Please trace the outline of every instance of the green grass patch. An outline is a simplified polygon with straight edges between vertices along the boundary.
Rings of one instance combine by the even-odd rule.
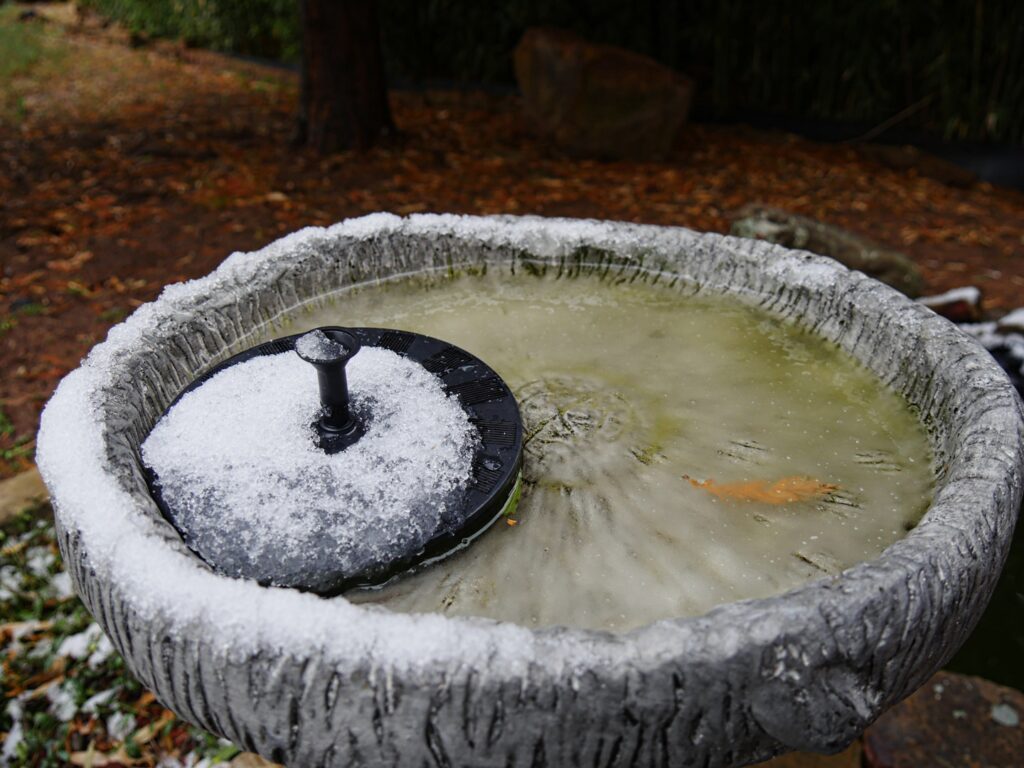
[[[46,306],[37,302],[28,302],[17,307],[15,311],[18,314],[24,316],[39,316],[48,314],[48,310]]]
[[[35,445],[31,434],[16,436],[14,424],[4,410],[0,406],[0,440],[6,445],[0,445],[0,464],[6,465],[7,469],[11,471],[18,471],[21,466],[19,460],[33,455]]]
[[[0,5],[0,84],[13,76],[27,72],[43,58],[45,53],[42,25],[34,21],[21,22],[17,18],[23,9],[10,5]]]
[[[2,407],[0,407],[0,436],[7,437],[13,436],[14,432],[14,425],[10,419],[4,411]]]
[[[118,306],[114,306],[103,311],[100,316],[103,320],[110,322],[120,322],[130,313],[126,308]]]
[[[24,120],[27,114],[26,95],[46,86],[45,79],[59,73],[65,59],[66,50],[62,38],[63,33],[51,23],[35,20],[20,21],[19,16],[27,7],[0,3],[0,123],[7,121],[17,124]]]

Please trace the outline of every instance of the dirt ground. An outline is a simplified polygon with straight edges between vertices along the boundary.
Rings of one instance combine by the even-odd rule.
[[[0,45],[16,45],[25,54],[0,75],[0,412],[0,478],[29,464],[39,412],[60,378],[118,321],[169,283],[204,275],[234,250],[252,250],[292,230],[376,211],[532,214],[617,219],[727,232],[730,212],[747,203],[763,202],[849,228],[910,255],[924,271],[929,293],[969,284],[982,288],[986,308],[997,315],[1024,303],[1024,194],[983,184],[955,188],[910,171],[895,171],[870,160],[855,146],[817,144],[789,135],[758,132],[740,127],[688,126],[672,156],[664,162],[604,162],[569,158],[533,134],[516,98],[475,93],[395,92],[390,97],[400,136],[374,151],[320,157],[289,145],[298,91],[294,74],[168,44],[132,47],[127,35],[73,19],[18,21],[22,6],[0,7]]]

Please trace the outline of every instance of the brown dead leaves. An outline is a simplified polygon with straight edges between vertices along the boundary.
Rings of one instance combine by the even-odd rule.
[[[696,488],[700,488],[719,498],[747,502],[757,502],[778,505],[821,499],[838,490],[839,486],[802,476],[789,476],[774,481],[754,480],[731,483],[718,483],[711,479],[699,481],[684,474],[683,478]]]

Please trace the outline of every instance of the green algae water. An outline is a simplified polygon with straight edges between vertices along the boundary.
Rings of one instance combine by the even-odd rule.
[[[488,362],[514,390],[522,412],[525,432],[523,485],[518,507],[465,550],[378,589],[349,592],[346,598],[399,611],[490,617],[536,627],[558,625],[623,631],[663,618],[697,615],[725,602],[773,595],[875,557],[917,523],[930,502],[933,476],[926,432],[904,401],[834,345],[759,310],[727,298],[683,296],[677,289],[645,283],[617,284],[586,276],[566,279],[492,270],[484,276],[414,277],[350,290],[331,306],[294,318],[289,333],[323,325],[381,326],[429,334],[465,348]]]

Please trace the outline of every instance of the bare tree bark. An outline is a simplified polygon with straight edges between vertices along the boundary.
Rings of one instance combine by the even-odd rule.
[[[302,82],[297,141],[325,153],[353,148],[366,150],[382,136],[393,132],[394,126],[388,102],[375,0],[301,0],[303,43]]]

